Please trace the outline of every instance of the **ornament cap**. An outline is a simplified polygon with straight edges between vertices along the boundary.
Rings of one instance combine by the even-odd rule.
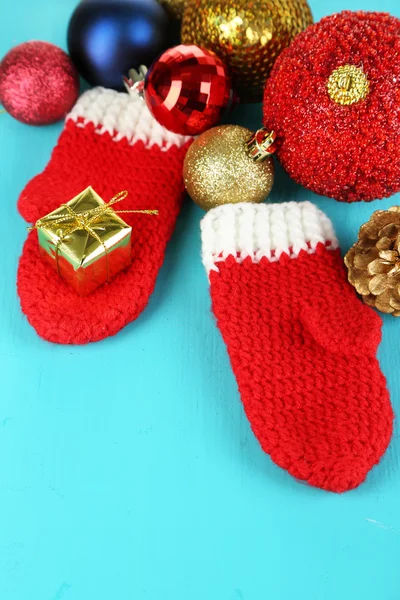
[[[345,105],[350,105],[365,99],[369,92],[369,82],[367,77],[362,68],[347,64],[337,67],[331,74],[328,80],[327,85],[328,93],[331,99],[338,104]]]
[[[145,80],[148,70],[145,65],[140,65],[138,70],[131,68],[128,73],[128,77],[123,77],[124,86],[129,94],[135,96],[139,95],[143,99],[144,92]]]
[[[265,128],[261,128],[254,133],[246,142],[248,156],[255,162],[262,162],[272,155],[276,151],[276,147],[275,143],[276,135],[274,131],[270,131]]]

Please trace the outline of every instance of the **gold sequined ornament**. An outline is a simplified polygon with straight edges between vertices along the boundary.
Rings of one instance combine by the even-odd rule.
[[[383,313],[387,313],[400,317],[400,206],[394,206],[389,209],[375,211],[368,222],[361,226],[357,241],[348,252],[345,257],[345,263],[348,268],[348,278],[350,282],[361,296],[365,303],[376,308]]]
[[[186,2],[186,0],[158,0],[160,4],[164,5],[168,11],[173,17],[177,19],[181,19],[183,14],[184,9]]]
[[[182,43],[187,44],[191,43],[213,51],[221,58],[228,67],[232,75],[235,90],[242,101],[261,101],[265,82],[279,53],[290,44],[294,37],[314,21],[307,0],[224,0],[186,0],[182,21]]]
[[[262,129],[255,133],[245,128],[235,125],[221,125],[208,130],[200,135],[191,145],[186,155],[183,170],[184,181],[186,189],[193,201],[205,210],[229,203],[249,202],[260,203],[266,198],[271,190],[274,179],[274,165],[271,156],[275,149],[274,143],[275,135]]]

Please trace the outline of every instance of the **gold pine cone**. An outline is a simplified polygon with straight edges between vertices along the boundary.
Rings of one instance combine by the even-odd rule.
[[[365,303],[376,308],[383,313],[388,313],[394,316],[400,316],[400,206],[394,206],[389,209],[375,211],[368,222],[361,226],[358,237],[358,241],[349,250],[344,259],[345,263],[348,268],[348,280],[362,297]]]

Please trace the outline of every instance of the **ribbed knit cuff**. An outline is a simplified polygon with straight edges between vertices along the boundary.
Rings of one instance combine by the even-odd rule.
[[[132,144],[140,140],[148,147],[155,145],[167,149],[174,145],[179,147],[192,138],[173,133],[161,126],[150,113],[144,100],[138,96],[137,98],[131,96],[127,93],[119,92],[101,87],[97,87],[86,92],[80,97],[67,118],[76,122],[77,126],[84,127],[90,123],[94,125],[97,134],[109,133],[115,142],[125,138]]]
[[[331,222],[328,217],[313,204],[309,202],[287,202],[278,204],[258,204],[244,203],[224,205],[210,210],[202,220],[201,224],[202,240],[202,255],[203,263],[208,273],[212,270],[218,271],[217,263],[232,255],[239,263],[248,257],[257,264],[264,256],[271,262],[278,261],[284,252],[291,258],[296,258],[302,249],[312,254],[320,242],[330,249],[335,249],[339,246]]]

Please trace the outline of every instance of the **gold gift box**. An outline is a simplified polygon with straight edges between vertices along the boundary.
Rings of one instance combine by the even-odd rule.
[[[119,272],[131,264],[131,238],[132,228],[124,222],[110,205],[126,196],[127,192],[121,192],[107,204],[90,186],[74,198],[39,220],[36,225],[41,256],[57,271],[61,278],[74,288],[79,295],[87,295],[99,286],[109,281]]]

